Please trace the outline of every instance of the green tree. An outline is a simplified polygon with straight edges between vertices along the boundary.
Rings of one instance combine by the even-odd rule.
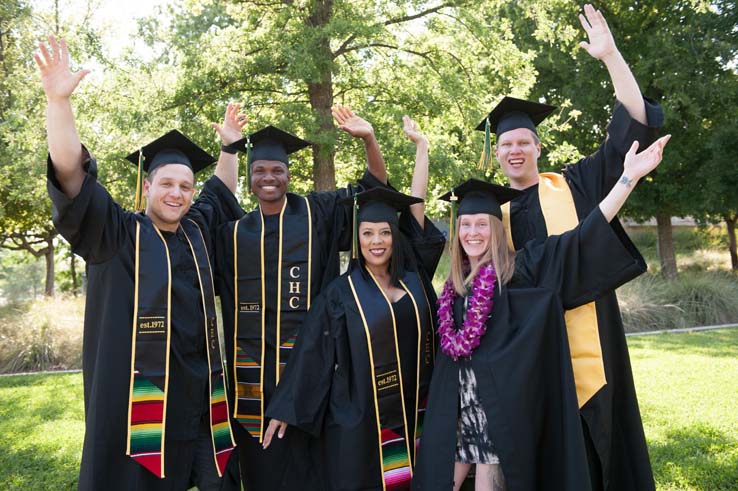
[[[296,190],[335,188],[336,176],[343,181],[355,179],[364,163],[360,146],[335,130],[329,109],[336,101],[346,104],[371,121],[381,143],[395,184],[408,185],[413,150],[402,134],[400,117],[406,113],[417,119],[432,141],[431,192],[462,176],[467,176],[481,149],[481,135],[472,135],[471,124],[482,117],[501,94],[515,91],[523,96],[535,80],[535,72],[530,63],[531,53],[520,51],[512,40],[509,21],[491,15],[499,1],[479,3],[464,1],[365,2],[325,0],[265,3],[199,0],[176,6],[170,26],[157,17],[146,22],[141,30],[151,45],[168,45],[163,59],[178,75],[176,93],[166,108],[176,109],[179,118],[193,134],[206,131],[205,122],[218,118],[228,100],[242,100],[246,105],[253,130],[268,122],[301,134],[315,143],[310,161],[299,155],[292,171]],[[341,166],[335,166],[336,143],[341,141]]]

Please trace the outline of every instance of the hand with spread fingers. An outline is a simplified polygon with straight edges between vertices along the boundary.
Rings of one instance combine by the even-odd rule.
[[[247,116],[239,112],[242,106],[241,103],[230,102],[227,107],[222,124],[211,123],[211,127],[219,134],[222,144],[229,145],[242,138],[243,129],[248,122]]]
[[[579,14],[579,19],[589,38],[589,42],[583,41],[580,44],[591,56],[597,59],[602,60],[608,56],[617,52],[617,48],[612,34],[604,17],[600,11],[595,9],[591,4],[584,5],[584,15]]]
[[[661,162],[664,148],[670,139],[672,135],[667,135],[658,139],[647,148],[639,153],[636,153],[638,149],[638,141],[634,141],[631,147],[627,153],[623,164],[624,170],[623,174],[634,180],[638,180],[645,176],[655,169]]]
[[[271,419],[269,423],[266,431],[264,437],[262,446],[266,450],[270,445],[275,433],[277,433],[277,437],[281,439],[284,437],[288,423],[280,421],[275,419]]]
[[[336,104],[331,109],[332,115],[338,124],[340,129],[354,137],[365,139],[374,135],[374,131],[372,125],[364,119],[358,116],[348,107],[340,104]]]
[[[39,52],[33,53],[33,57],[40,71],[43,88],[49,101],[68,99],[81,81],[90,71],[84,69],[73,73],[70,68],[70,59],[68,47],[64,39],[57,40],[54,36],[48,36],[49,46],[44,43],[39,43]]]

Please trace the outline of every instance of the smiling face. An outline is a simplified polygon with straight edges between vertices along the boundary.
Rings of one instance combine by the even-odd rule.
[[[509,178],[510,186],[514,189],[525,189],[539,182],[537,161],[541,153],[541,146],[536,135],[528,128],[518,128],[499,135],[495,149],[495,154],[505,175]]]
[[[482,258],[489,248],[491,235],[490,226],[490,215],[486,213],[480,213],[476,214],[464,214],[459,217],[458,239],[463,249],[473,266]]]
[[[251,190],[257,197],[261,203],[271,203],[280,202],[285,196],[290,179],[289,170],[286,164],[280,161],[266,160],[255,160],[251,165]]]
[[[176,231],[180,221],[190,208],[194,193],[194,175],[190,167],[182,164],[164,164],[156,168],[153,173],[144,180],[144,195],[147,199],[146,214],[159,229],[169,231]]]
[[[392,254],[392,234],[390,226],[388,222],[360,222],[358,231],[360,248],[367,267],[383,268],[388,268]]]

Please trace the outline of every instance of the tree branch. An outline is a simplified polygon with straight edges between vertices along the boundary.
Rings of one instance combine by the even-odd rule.
[[[414,14],[386,20],[383,24],[387,26],[411,21],[439,11],[440,10],[447,7],[454,6],[456,2],[446,2]]]

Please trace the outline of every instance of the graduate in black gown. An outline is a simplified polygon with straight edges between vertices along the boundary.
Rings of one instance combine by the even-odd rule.
[[[475,179],[468,181],[441,198],[460,201],[452,246],[450,275],[438,300],[438,334],[441,351],[436,361],[414,483],[416,490],[458,490],[472,464],[476,464],[475,489],[479,491],[591,490],[591,484],[563,311],[586,303],[646,271],[644,260],[621,229],[610,224],[636,183],[660,162],[662,145],[656,143],[638,155],[636,142],[626,156],[623,175],[605,199],[574,229],[539,243],[532,242],[516,253],[508,249],[500,206],[521,192]]]
[[[622,173],[623,158],[633,140],[637,140],[644,149],[657,139],[663,116],[660,106],[653,101],[643,98],[634,76],[619,52],[604,17],[590,5],[586,5],[580,19],[589,39],[581,44],[590,54],[604,63],[611,77],[616,99],[606,139],[594,153],[565,167],[563,174],[538,173],[538,160],[542,150],[534,128],[554,107],[506,97],[477,128],[484,131],[488,120],[497,137],[495,155],[511,186],[524,192],[503,209],[503,220],[514,250],[522,249],[530,240],[541,240],[572,228],[589,214],[607,194]],[[634,386],[629,357],[615,291],[609,291],[591,305],[567,314],[577,390],[594,490],[626,490],[649,491],[655,488]]]
[[[42,44],[36,58],[47,97],[48,191],[52,201],[54,224],[75,253],[83,257],[87,265],[88,284],[83,336],[83,367],[85,419],[84,443],[78,488],[82,490],[185,490],[196,484],[201,491],[239,489],[237,458],[230,458],[234,444],[230,428],[216,323],[212,269],[212,238],[215,228],[243,213],[233,193],[236,187],[237,161],[229,155],[222,153],[213,177],[207,181],[194,205],[195,173],[216,160],[175,129],[128,157],[139,169],[137,207],[145,205],[145,212],[128,211],[117,205],[97,178],[97,164],[78,138],[69,98],[86,71],[70,73],[68,47],[52,37],[49,48]],[[238,114],[238,106],[230,105],[219,131],[224,144],[239,139],[245,119]]]
[[[290,361],[267,411],[271,421],[265,437],[266,444],[278,441],[300,428],[318,438],[327,490],[364,490],[409,489],[416,453],[416,443],[423,431],[423,418],[434,353],[433,324],[433,289],[430,281],[445,244],[444,236],[423,216],[405,215],[398,221],[397,211],[418,200],[387,189],[377,188],[359,194],[357,220],[358,237],[349,271],[331,283],[321,294],[307,315]],[[411,238],[412,249],[405,237]]]
[[[368,167],[358,185],[327,192],[311,192],[305,197],[286,191],[290,180],[289,155],[311,144],[306,141],[270,125],[231,146],[247,153],[250,188],[258,200],[258,207],[238,220],[227,224],[219,232],[217,242],[218,282],[222,305],[226,352],[228,356],[228,390],[240,461],[242,481],[247,490],[265,490],[322,489],[307,434],[295,431],[266,450],[262,448],[262,438],[266,425],[264,413],[295,343],[304,316],[320,290],[339,274],[339,251],[350,249],[350,213],[346,207],[338,204],[339,200],[362,189],[386,185],[386,175],[384,162],[371,125],[344,106],[335,106],[333,110],[334,117],[344,131],[364,141]]]

